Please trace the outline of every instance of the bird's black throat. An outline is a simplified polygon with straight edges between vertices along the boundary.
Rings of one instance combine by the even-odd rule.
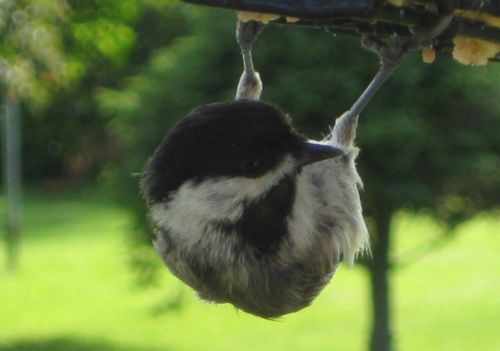
[[[226,232],[230,232],[241,237],[243,244],[254,248],[256,253],[260,255],[265,255],[273,252],[286,237],[288,232],[287,223],[287,219],[291,214],[293,207],[296,189],[296,175],[286,175],[263,196],[253,201],[249,201],[244,204],[244,210],[242,216],[238,221],[233,223],[223,222],[218,222],[216,225]]]

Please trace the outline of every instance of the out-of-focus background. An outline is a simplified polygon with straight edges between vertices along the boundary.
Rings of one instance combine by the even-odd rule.
[[[419,53],[411,54],[360,118],[358,143],[362,150],[358,162],[365,187],[362,197],[373,241],[373,256],[352,267],[341,266],[330,284],[310,308],[274,321],[262,320],[231,308],[204,303],[168,273],[152,250],[143,204],[139,195],[137,174],[168,128],[191,109],[203,103],[232,100],[241,70],[240,55],[234,38],[235,18],[233,11],[199,8],[165,0],[4,0],[0,2],[0,71],[2,102],[3,183],[0,204],[2,227],[0,249],[0,351],[298,350],[460,350],[493,351],[500,350],[500,211],[500,62],[481,67],[466,67],[443,55],[434,64],[423,64]],[[277,104],[289,112],[297,128],[310,137],[321,138],[333,122],[356,98],[379,66],[376,56],[361,48],[356,39],[333,35],[321,30],[268,26],[254,47],[255,63],[264,81],[263,99]]]

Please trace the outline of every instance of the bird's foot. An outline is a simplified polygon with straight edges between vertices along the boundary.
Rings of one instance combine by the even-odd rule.
[[[236,35],[237,41],[242,51],[245,50],[250,50],[258,35],[264,30],[265,24],[257,21],[252,20],[245,22],[238,20],[237,27]]]

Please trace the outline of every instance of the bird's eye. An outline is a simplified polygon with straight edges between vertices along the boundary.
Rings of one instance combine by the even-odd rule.
[[[264,161],[259,159],[254,159],[256,160],[252,160],[245,162],[243,168],[246,173],[253,174],[258,173],[262,170],[265,165],[265,163]]]

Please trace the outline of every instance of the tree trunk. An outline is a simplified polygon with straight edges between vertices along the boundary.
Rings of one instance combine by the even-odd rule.
[[[372,246],[373,258],[369,265],[369,271],[371,283],[372,311],[373,318],[370,342],[370,351],[393,351],[392,340],[390,312],[390,292],[388,275],[389,271],[390,224],[390,215],[376,216],[376,238]]]
[[[21,195],[21,161],[20,124],[19,107],[17,102],[11,98],[6,93],[4,101],[3,119],[4,131],[3,155],[4,163],[3,167],[4,171],[4,184],[6,196],[6,230],[7,270],[12,271],[16,268],[18,259],[18,253],[20,237],[20,217]]]

